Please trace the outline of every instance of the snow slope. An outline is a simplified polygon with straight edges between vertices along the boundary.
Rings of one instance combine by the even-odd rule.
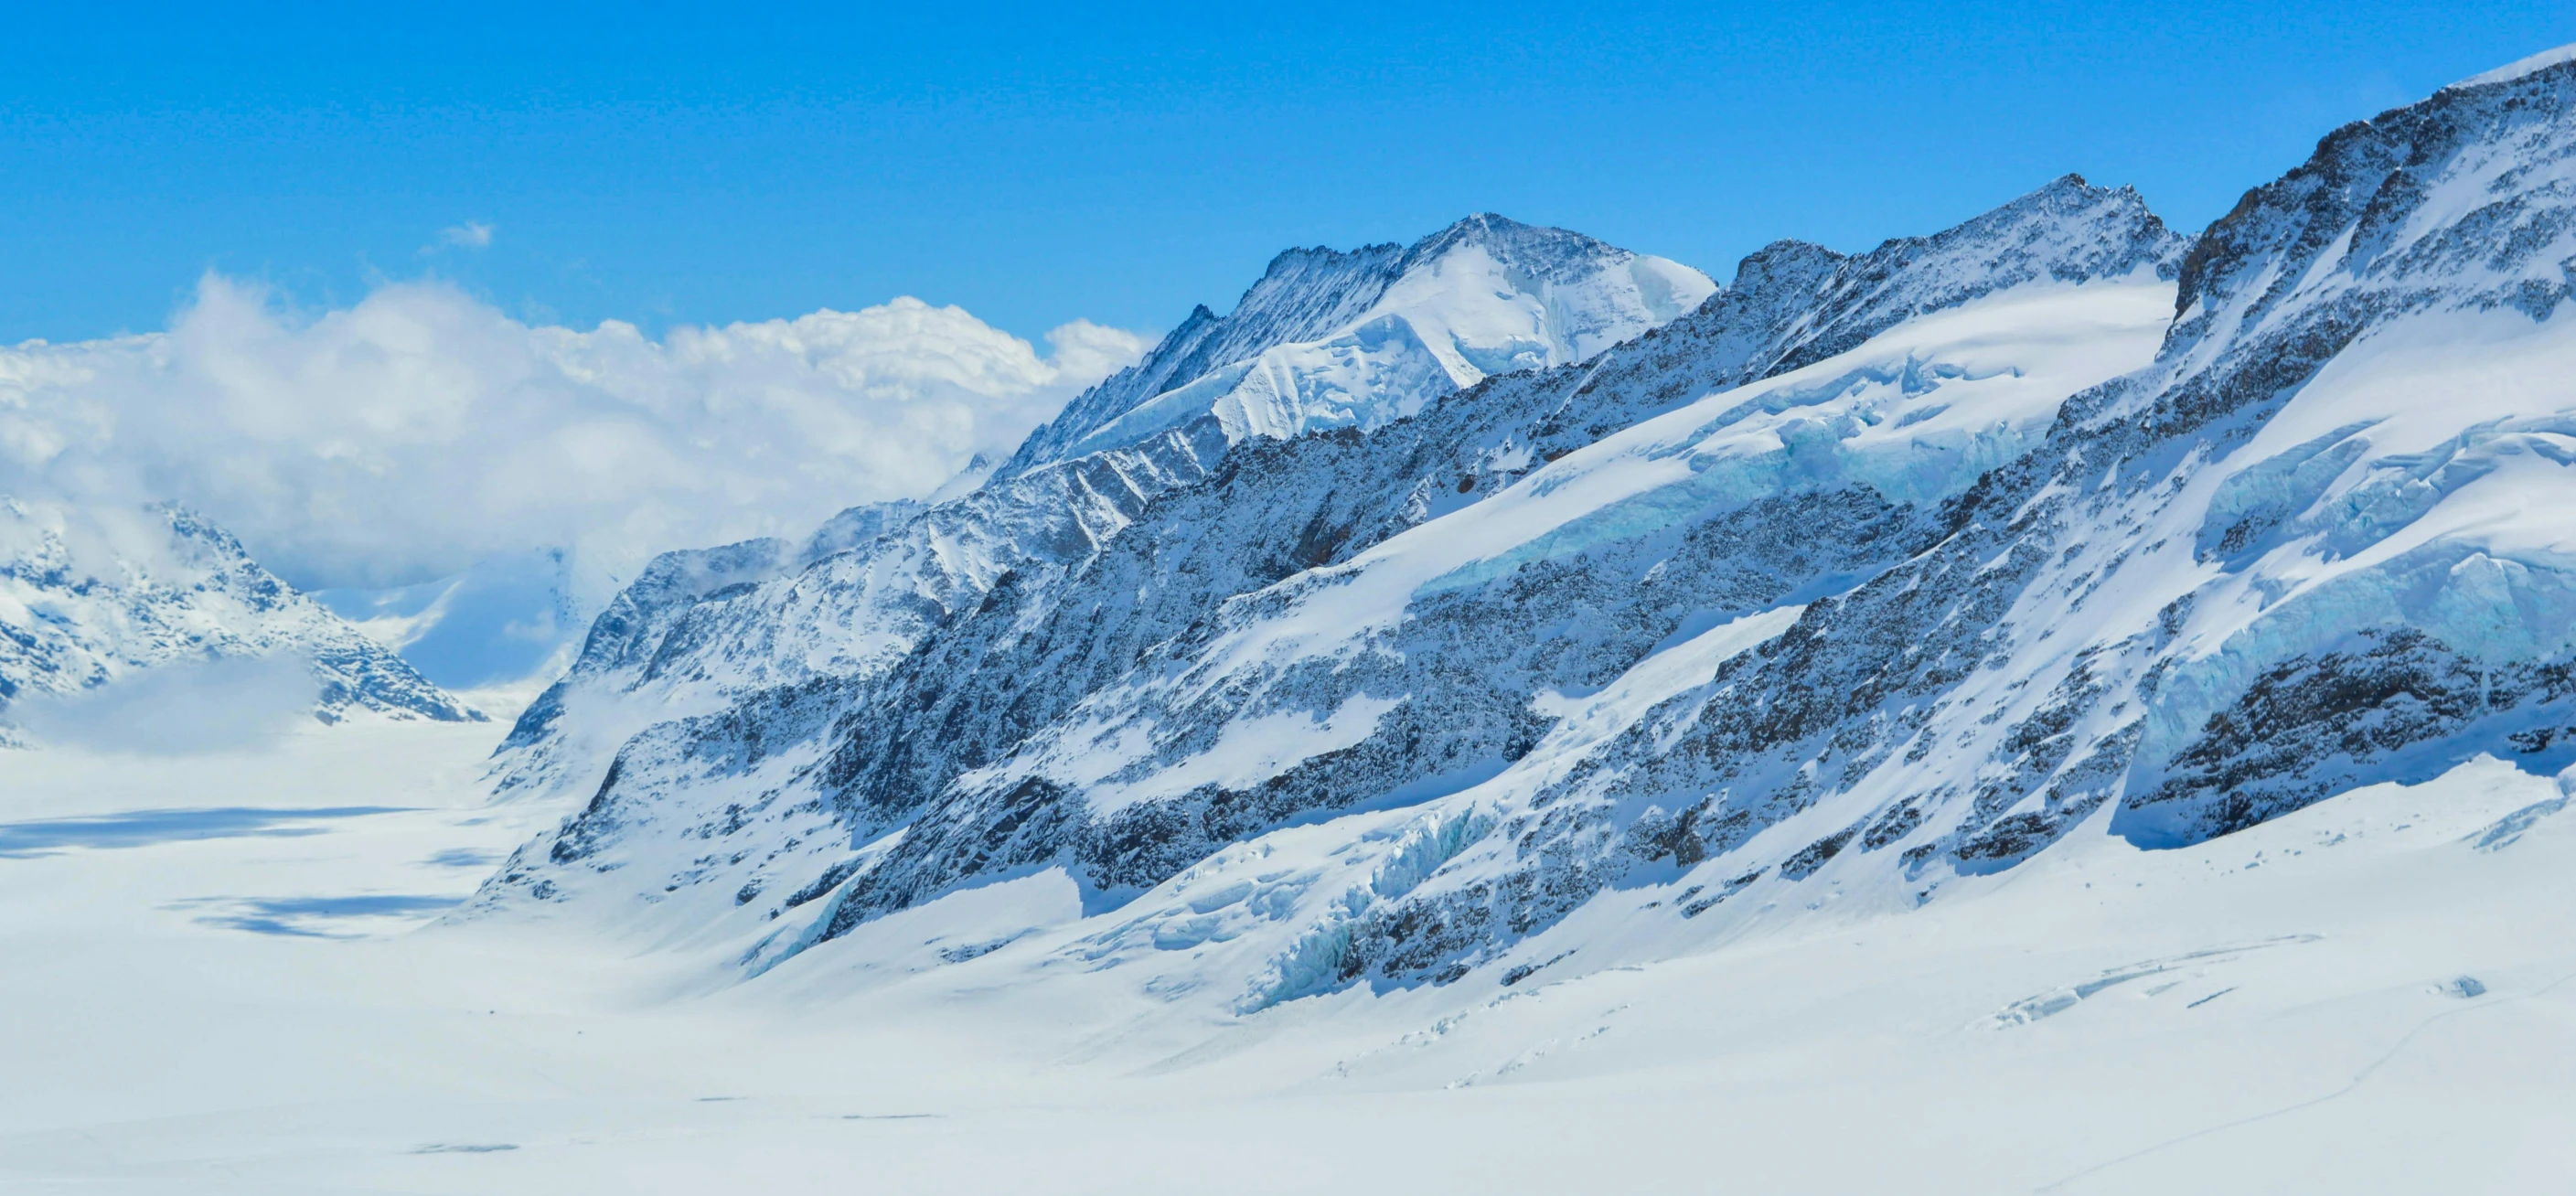
[[[483,717],[427,681],[403,660],[259,567],[229,534],[175,505],[141,510],[97,510],[0,498],[0,719],[14,707],[55,706],[112,691],[121,683],[224,662],[286,660],[312,683],[288,699],[330,723],[360,712],[397,718],[479,721]]]

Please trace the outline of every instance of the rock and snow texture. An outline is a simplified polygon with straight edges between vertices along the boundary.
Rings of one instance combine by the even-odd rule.
[[[1000,926],[940,957],[1006,956],[1029,969],[1126,967],[1139,990],[1237,1013],[1336,988],[1517,980],[1576,951],[1589,969],[1670,921],[1709,934],[1766,910],[1834,902],[1908,909],[2085,829],[2154,849],[2202,843],[2372,782],[2422,782],[2484,754],[2550,773],[2576,760],[2576,552],[2564,520],[2576,472],[2576,62],[2540,62],[2341,129],[2194,241],[2168,232],[2133,194],[2065,179],[1955,229],[1849,256],[1789,242],[1766,248],[1691,313],[1603,352],[1430,395],[1413,409],[1258,404],[1239,378],[1166,404],[1212,371],[1155,357],[1080,401],[977,493],[903,526],[1073,529],[1043,550],[902,531],[783,575],[779,547],[743,576],[696,565],[591,639],[616,669],[685,674],[691,708],[660,705],[593,757],[531,713],[516,750],[589,799],[579,814],[520,852],[479,898],[484,911],[546,900],[608,920],[644,902],[658,934],[726,944],[754,972],[837,938],[890,950],[869,927],[1000,885],[1070,880],[1085,916],[1063,934]],[[1351,334],[1384,296],[1360,286],[1346,303],[1280,304],[1279,335],[1238,362]],[[1376,278],[1393,250],[1274,267]],[[863,591],[919,597],[907,624],[864,617]],[[1202,319],[1165,342],[1182,351],[1223,331]],[[1287,440],[1240,414],[1289,411]],[[1055,505],[1012,497],[1047,478]]]
[[[405,661],[260,567],[231,535],[181,507],[101,510],[0,498],[0,720],[13,721],[10,708],[73,699],[168,669],[257,660],[286,662],[310,678],[301,698],[318,720],[335,723],[360,712],[400,719],[479,720],[484,717],[424,679]]]
[[[1072,849],[1090,818],[1059,807],[1081,770],[979,784],[969,775],[1016,751],[1046,749],[1052,724],[1099,693],[1187,661],[1234,596],[1286,585],[1419,524],[1412,542],[1459,547],[1447,532],[1552,458],[1677,407],[1735,429],[1738,461],[1701,482],[1747,493],[1684,495],[1682,510],[1657,516],[1647,495],[1603,519],[1647,518],[1650,548],[1687,526],[1695,509],[1748,500],[1789,473],[1822,476],[1841,426],[1855,467],[1882,472],[1899,502],[1927,502],[2024,450],[2068,393],[2145,362],[2171,306],[2170,272],[2181,245],[2129,194],[2065,180],[1964,227],[1851,258],[1787,242],[1748,259],[1736,283],[1685,318],[1590,363],[1489,381],[1370,434],[1353,429],[1234,447],[1212,475],[1167,482],[1042,568],[993,569],[971,612],[879,667],[818,679],[808,649],[765,651],[752,639],[834,622],[769,615],[783,601],[833,601],[832,582],[893,557],[883,542],[765,586],[740,586],[731,570],[685,586],[638,585],[633,609],[602,619],[586,657],[644,673],[723,660],[722,679],[744,697],[624,741],[616,761],[575,781],[598,800],[544,855],[563,864],[670,835],[696,842],[707,828],[767,822],[778,859],[737,881],[737,896],[784,886],[794,907],[851,878],[822,934],[994,867],[1026,867]],[[1548,721],[1531,707],[1541,689],[1598,687],[1650,646],[1715,614],[1689,605],[1700,586],[1731,594],[1745,608],[1805,587],[1797,573],[1841,578],[1897,550],[1903,520],[1889,501],[1794,492],[1782,520],[1842,519],[1872,530],[1843,545],[1770,529],[1718,531],[1698,547],[1719,558],[1659,589],[1635,585],[1653,559],[1621,560],[1600,577],[1567,577],[1557,611],[1505,584],[1485,601],[1449,596],[1430,641],[1391,655],[1372,644],[1359,671],[1319,660],[1320,687],[1294,677],[1225,699],[1287,708],[1161,710],[1165,742],[1113,769],[1179,765],[1171,777],[1102,791],[1157,796],[1258,777],[1204,757],[1188,740],[1306,744],[1332,757],[1312,780],[1239,811],[1205,793],[1102,812],[1093,884],[1133,892],[1236,837],[1319,808],[1459,788],[1491,776],[1527,750]],[[1981,303],[2048,315],[2037,332],[1978,318],[1881,351],[1857,368],[1817,375],[1824,363],[1927,316]],[[975,837],[1033,799],[1050,811],[1005,853],[955,861],[953,836]],[[1803,379],[1826,413],[1705,398],[1769,376]],[[881,869],[849,856],[850,818],[881,827],[909,822],[928,814]],[[521,723],[519,769],[573,745],[543,701]],[[973,516],[1100,456],[1010,477],[949,508]],[[1591,616],[1606,624],[1557,643],[1521,643],[1528,630]],[[776,786],[798,770],[832,798],[782,801]],[[1198,465],[1226,447],[1204,420],[1186,458]],[[1508,516],[1496,525],[1507,540],[1548,530]],[[518,881],[554,893],[570,878],[521,873]],[[1883,408],[1948,386],[1954,392],[1889,415]],[[1140,701],[1189,701],[1166,686],[1135,691]],[[769,569],[779,549],[737,546],[739,552]],[[648,609],[666,611],[675,631],[649,631]],[[1337,630],[1376,640],[1382,628],[1352,624]],[[1250,767],[1301,763],[1275,752]],[[837,626],[883,634],[885,620]],[[1667,465],[1693,456],[1654,450]],[[1622,484],[1659,489],[1642,473]]]

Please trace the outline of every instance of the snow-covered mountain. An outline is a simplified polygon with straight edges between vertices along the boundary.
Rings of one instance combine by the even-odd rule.
[[[714,711],[748,693],[875,678],[953,614],[974,607],[1006,576],[1023,588],[1046,583],[1090,557],[1165,491],[1202,480],[1235,442],[1337,428],[1374,428],[1493,372],[1582,360],[1685,312],[1714,289],[1698,271],[1570,233],[1479,214],[1410,246],[1293,250],[1279,256],[1225,318],[1201,308],[1139,363],[1082,394],[1005,464],[977,468],[930,502],[882,504],[846,511],[802,544],[766,539],[660,557],[600,616],[569,673],[527,710],[505,746],[505,790],[588,783],[625,737],[658,721]]]
[[[401,659],[259,566],[232,535],[176,505],[112,511],[0,497],[0,731],[11,721],[11,708],[42,700],[74,698],[176,666],[247,660],[287,660],[310,676],[311,714],[327,723],[362,712],[390,717],[460,721],[484,717],[427,681]]]
[[[1329,275],[1348,296],[1265,297],[1266,344],[1224,342],[1223,321],[1197,320],[1033,437],[996,481],[841,553],[737,548],[681,559],[594,630],[579,677],[519,725],[505,768],[590,795],[582,811],[516,855],[476,904],[653,925],[655,941],[715,943],[751,972],[828,942],[894,966],[1122,970],[1136,990],[1224,1016],[1354,984],[1503,986],[1719,936],[1774,908],[1913,908],[2081,832],[2176,847],[2252,826],[2366,783],[2424,781],[2484,753],[2551,773],[2576,760],[2576,547],[2557,512],[2576,472],[2576,62],[2545,56],[2341,130],[2194,240],[2170,233],[2133,194],[2066,178],[1956,228],[1852,256],[1788,242],[1763,249],[1695,310],[1587,359],[1542,357],[1423,397],[1413,410],[1252,380],[1269,367],[1398,360],[1351,336],[1398,286],[1370,289],[1396,253],[1284,257],[1265,281]],[[582,747],[564,710],[607,692],[629,697],[614,735]]]

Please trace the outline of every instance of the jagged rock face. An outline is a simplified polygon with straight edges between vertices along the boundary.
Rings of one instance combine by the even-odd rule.
[[[1113,921],[1072,948],[1088,964],[1136,963],[1172,993],[1220,987],[1242,1009],[1345,984],[1526,977],[1609,892],[1662,918],[1729,920],[1761,905],[1851,892],[1927,901],[1951,878],[2009,868],[2084,824],[2154,847],[2219,835],[2374,780],[2419,780],[2483,751],[2554,770],[2576,756],[2576,541],[2550,513],[2576,501],[2576,325],[2564,315],[2576,245],[2576,63],[2466,85],[2327,137],[2314,157],[2187,245],[2129,195],[2067,179],[1959,228],[1850,257],[1788,242],[1765,249],[1694,313],[1583,363],[1484,379],[1392,422],[1240,444],[1217,420],[1199,469],[1127,507],[1115,536],[993,575],[877,671],[769,687],[632,739],[585,812],[523,853],[485,893],[609,901],[630,890],[746,943],[753,968],[967,887],[1062,868]],[[1120,416],[1103,406],[1065,419],[1067,445]]]
[[[1436,976],[1569,913],[1601,885],[1650,864],[1696,865],[1694,914],[1757,881],[1806,883],[1824,869],[1892,868],[1927,894],[1945,875],[2009,867],[2111,804],[2111,828],[2149,846],[2190,842],[2262,821],[2362,783],[2422,780],[2480,751],[2520,755],[2546,770],[2566,763],[2568,635],[2563,537],[2532,519],[2480,527],[2504,505],[2563,486],[2576,338],[2554,315],[2567,290],[2576,67],[2443,95],[2329,136],[2309,165],[2255,193],[2197,242],[2181,268],[2176,321],[2153,365],[2073,399],[2035,451],[1983,476],[1934,520],[1938,541],[1854,589],[1808,606],[1786,631],[1717,667],[1706,689],[1640,720],[1591,766],[1492,813],[1498,834],[1450,862],[1444,877],[1356,919],[1337,941],[1340,975]]]
[[[484,717],[420,677],[410,666],[259,566],[230,534],[185,509],[166,505],[134,511],[90,511],[0,497],[0,720],[12,704],[43,695],[70,697],[166,665],[289,655],[306,663],[318,689],[313,714],[328,723],[360,710],[392,717],[461,721]]]
[[[1603,686],[1690,618],[1766,608],[1824,579],[1864,575],[1902,557],[1919,532],[1905,487],[1784,494],[1779,486],[1734,517],[1701,523],[1690,509],[1608,515],[1638,525],[1479,584],[1423,596],[1380,649],[1203,679],[1185,674],[1236,620],[1270,618],[1284,595],[1240,615],[1218,603],[1350,558],[1400,530],[1450,513],[1541,465],[1571,426],[1605,418],[1625,427],[1686,395],[1790,370],[1818,339],[1856,343],[1923,310],[2040,280],[2152,275],[2180,246],[2130,195],[2065,182],[1961,229],[1847,260],[1806,247],[1776,246],[1757,256],[1718,302],[1586,368],[1501,379],[1372,436],[1320,436],[1238,455],[1216,480],[1171,496],[1068,587],[1018,600],[1014,613],[942,635],[850,721],[820,779],[853,821],[885,828],[934,810],[843,896],[841,923],[906,904],[983,869],[1039,862],[1072,845],[1088,882],[1106,889],[1149,887],[1221,846],[1292,818],[1439,778],[1456,788],[1525,755],[1549,722],[1529,708],[1534,693]],[[978,788],[942,788],[1011,757],[1074,754],[1045,730],[1107,694],[1142,685],[1122,719],[1163,729],[1151,753],[1120,768],[1142,775],[1207,752],[1244,721],[1400,696],[1366,737],[1333,746],[1253,789],[1149,779],[1143,801],[1081,768],[1005,767]],[[1017,810],[1039,800],[1069,805],[998,853],[985,841],[987,824],[1028,822]],[[1158,670],[1185,673],[1169,698],[1150,687]],[[1119,792],[1117,812],[1091,818],[1105,790]],[[1971,246],[1993,255],[1991,268],[1975,268]],[[1684,501],[1724,508],[1712,494]]]
[[[2247,197],[2192,254],[2171,356],[2181,376],[2136,421],[2152,436],[2198,427],[2218,461],[2193,533],[2194,564],[2216,576],[2175,599],[2190,647],[2174,656],[2118,826],[2142,842],[2186,841],[2252,824],[2365,780],[2412,780],[2477,750],[2565,763],[2554,728],[2570,722],[2561,675],[2570,646],[2568,548],[2544,514],[2564,499],[2576,401],[2576,341],[2563,314],[2576,264],[2576,63],[2460,88],[2330,134],[2307,165]],[[2465,670],[2481,679],[2465,689],[2437,680]]]
[[[582,784],[628,739],[667,721],[712,714],[781,686],[864,686],[903,659],[932,628],[981,604],[986,591],[1006,576],[1053,574],[1087,557],[1132,521],[1156,494],[1202,477],[1225,449],[1224,439],[1205,423],[989,484],[958,500],[931,507],[846,512],[804,547],[766,539],[660,557],[600,618],[572,669],[529,707],[499,750],[499,783],[504,792]]]

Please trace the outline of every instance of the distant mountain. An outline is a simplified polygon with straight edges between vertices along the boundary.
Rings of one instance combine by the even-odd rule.
[[[1511,985],[1539,971],[1611,967],[1627,942],[1722,934],[1765,908],[1910,909],[2082,832],[2165,848],[2227,834],[2369,783],[2424,780],[2484,753],[2550,774],[2576,761],[2576,447],[2576,59],[2538,58],[2342,129],[2195,239],[2170,232],[2134,194],[2067,177],[1953,229],[1851,255],[1784,241],[1752,255],[1723,290],[1620,343],[1484,360],[1464,304],[1397,304],[1423,263],[1506,226],[1472,221],[1411,249],[1285,255],[1234,317],[1200,317],[1040,432],[981,490],[895,519],[849,552],[698,559],[594,629],[582,667],[513,732],[505,772],[587,800],[560,828],[523,848],[477,899],[484,914],[536,908],[721,943],[747,972],[821,945],[918,967],[986,957],[1029,982],[1120,968],[1118,982],[1218,1017],[1352,985]],[[1486,244],[1492,262],[1437,276],[1541,278],[1553,294],[1638,296],[1632,262],[1595,254],[1582,285]]]
[[[472,689],[549,678],[565,666],[587,623],[575,594],[567,553],[559,548],[501,555],[481,562],[463,573],[415,585],[381,590],[335,589],[313,591],[310,597],[376,641],[396,651],[431,683],[450,689]]]
[[[429,682],[403,660],[260,567],[231,535],[184,508],[168,505],[140,509],[95,510],[0,497],[0,724],[26,703],[78,697],[174,667],[243,660],[288,660],[310,677],[312,717],[331,723],[359,714],[454,721],[484,717]]]

